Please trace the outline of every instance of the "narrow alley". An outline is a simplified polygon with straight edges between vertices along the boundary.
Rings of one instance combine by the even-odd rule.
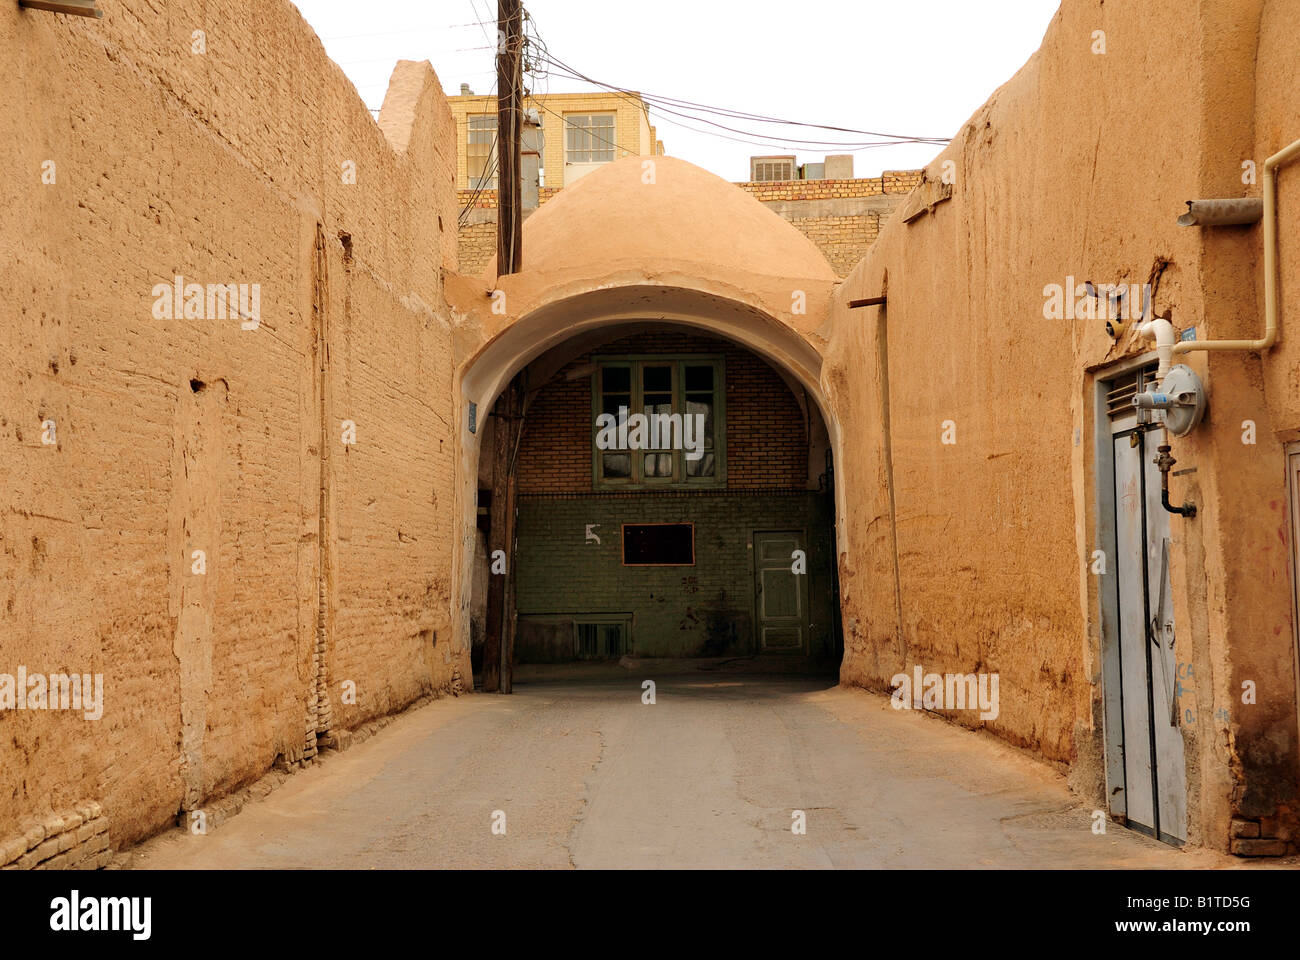
[[[1108,822],[1105,835],[1093,834],[1090,813],[1071,798],[1061,777],[1013,748],[933,718],[893,709],[886,698],[817,681],[720,671],[665,677],[656,684],[656,704],[644,704],[641,679],[518,682],[513,696],[445,698],[410,712],[366,742],[288,780],[274,792],[204,837],[173,830],[137,848],[133,869],[244,868],[1007,868],[1160,868],[1232,865],[1232,859],[1206,850],[1182,852]],[[797,809],[806,814],[806,836],[791,830]],[[505,813],[505,835],[492,833],[494,812]]]

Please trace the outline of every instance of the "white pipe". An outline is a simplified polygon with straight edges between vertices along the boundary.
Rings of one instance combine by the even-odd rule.
[[[1162,383],[1170,370],[1174,349],[1177,343],[1177,332],[1169,319],[1154,317],[1137,326],[1137,332],[1142,338],[1156,341],[1159,366],[1157,377],[1158,382]],[[1146,313],[1149,315],[1151,310],[1150,304]]]
[[[1279,267],[1277,224],[1276,173],[1279,167],[1300,156],[1300,140],[1297,140],[1265,161],[1264,168],[1263,198],[1264,206],[1265,333],[1263,339],[1249,340],[1188,341],[1175,344],[1171,353],[1176,356],[1194,351],[1267,350],[1276,343],[1279,323],[1278,313]]]

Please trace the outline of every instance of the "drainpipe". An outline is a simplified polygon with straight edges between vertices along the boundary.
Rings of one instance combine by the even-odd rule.
[[[1265,332],[1263,338],[1254,340],[1177,341],[1176,332],[1168,319],[1150,316],[1150,304],[1137,333],[1145,339],[1155,339],[1159,361],[1158,381],[1163,388],[1174,357],[1195,351],[1265,351],[1276,345],[1278,329],[1278,261],[1276,177],[1278,168],[1300,156],[1300,139],[1266,160],[1264,166],[1263,204],[1265,271]],[[1248,201],[1189,201],[1189,212],[1179,219],[1180,224],[1211,226],[1252,223],[1254,208]],[[1170,472],[1176,462],[1172,456],[1167,426],[1155,462],[1162,474],[1162,505],[1167,512],[1190,518],[1196,517],[1196,507],[1190,503],[1176,508],[1169,501],[1168,481]]]
[[[1276,173],[1279,167],[1300,157],[1300,140],[1297,140],[1264,162],[1263,202],[1265,291],[1265,331],[1263,339],[1249,340],[1189,341],[1173,344],[1172,355],[1177,356],[1194,351],[1252,350],[1266,351],[1276,343],[1278,328],[1278,291],[1279,287],[1278,264]],[[1161,362],[1161,380],[1167,370],[1162,355]]]

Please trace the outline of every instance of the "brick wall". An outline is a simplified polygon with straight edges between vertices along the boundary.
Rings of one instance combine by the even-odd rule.
[[[829,261],[839,277],[845,277],[866,254],[878,236],[881,218],[879,212],[859,215],[793,218],[790,222],[816,244]]]
[[[537,109],[541,119],[543,144],[541,157],[545,183],[552,187],[562,187],[565,173],[565,114],[614,113],[616,126],[611,140],[616,146],[616,157],[656,153],[656,131],[650,124],[644,105],[635,94],[591,92],[546,94],[525,97],[524,109]],[[495,95],[465,95],[448,97],[456,129],[458,159],[456,181],[458,189],[469,187],[466,155],[468,116],[496,115],[498,107]]]
[[[809,654],[825,657],[832,648],[829,517],[823,496],[814,492],[692,492],[523,497],[519,505],[516,603],[520,618],[518,654],[521,660],[554,658],[555,634],[562,642],[571,636],[574,615],[610,614],[631,616],[634,655],[653,657],[742,655],[756,652],[752,545],[754,531],[805,530],[809,567],[805,586],[810,603]],[[621,527],[622,523],[693,522],[696,560],[695,566],[627,567],[622,564]],[[585,537],[588,523],[600,539],[599,544]]]
[[[287,0],[173,0],[162,17],[151,0],[104,0],[105,19],[89,20],[0,5],[0,68],[25,95],[0,114],[0,137],[9,147],[9,174],[0,181],[0,639],[0,672],[103,674],[103,717],[64,710],[0,710],[0,846],[7,854],[85,799],[101,805],[115,846],[130,843],[259,778],[280,758],[309,760],[319,733],[366,722],[447,684],[454,666],[444,661],[454,520],[450,331],[442,304],[441,267],[455,265],[454,138],[450,113],[427,64],[399,64],[379,124]],[[234,318],[159,315],[154,288],[180,275],[188,282],[258,284],[261,325],[248,331]],[[65,829],[22,851],[23,858],[67,844]],[[192,53],[191,33],[206,29],[207,54]],[[342,445],[342,421],[356,423],[357,444]],[[355,683],[356,703],[342,702],[340,683]]]
[[[761,358],[729,341],[683,332],[668,331],[623,338],[572,361],[565,370],[591,362],[594,355],[685,354],[720,355],[724,357],[727,485],[729,489],[801,488],[807,485],[808,437],[803,412],[783,379]],[[591,377],[568,381],[562,370],[555,380],[538,392],[528,410],[518,460],[518,481],[520,494],[589,492],[593,490],[592,452],[593,434]]]
[[[457,202],[462,210],[471,209],[497,209],[499,204],[498,192],[494,189],[478,191],[461,189],[457,191]],[[560,193],[561,187],[539,187],[539,205],[543,205]]]
[[[481,220],[461,226],[459,233],[459,271],[466,276],[480,276],[497,252],[497,224],[495,214],[489,219]]]
[[[109,849],[109,820],[103,813],[101,805],[92,801],[83,801],[73,807],[25,824],[25,831],[6,842],[0,842],[0,869],[75,869],[86,870],[101,869],[109,865],[114,853]]]
[[[830,642],[829,519],[821,494],[808,491],[808,430],[799,404],[784,381],[763,359],[728,341],[671,328],[622,338],[574,360],[535,396],[526,418],[518,463],[520,502],[517,595],[521,659],[565,658],[570,653],[574,614],[624,614],[632,617],[635,652],[643,657],[748,654],[755,650],[751,544],[755,530],[802,530],[807,534],[812,573],[807,585],[815,607],[809,653],[824,654]],[[592,492],[592,378],[565,379],[565,371],[591,362],[594,355],[720,355],[724,358],[727,488],[718,490]],[[622,567],[621,523],[690,522],[695,525],[696,565],[689,567]],[[595,524],[600,545],[585,539],[586,524]]]
[[[761,201],[793,201],[861,198],[888,195],[905,196],[920,183],[922,174],[920,170],[903,171],[884,171],[880,177],[871,178],[804,180],[759,182],[754,180],[735,184]]]

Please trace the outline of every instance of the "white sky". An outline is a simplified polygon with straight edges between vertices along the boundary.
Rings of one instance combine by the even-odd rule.
[[[1018,70],[1038,46],[1060,0],[916,0],[817,0],[805,4],[779,0],[525,0],[525,7],[553,55],[591,77],[621,87],[774,117],[913,136],[951,137],[992,92]],[[399,59],[430,60],[448,94],[457,94],[463,81],[483,95],[493,89],[496,0],[293,0],[371,109],[380,107],[394,63]],[[748,179],[748,157],[759,154],[797,154],[800,162],[819,162],[827,153],[855,152],[830,145],[788,146],[741,143],[686,129],[653,108],[651,115],[668,154],[688,160],[732,181]],[[911,144],[856,151],[855,174],[860,177],[926,165],[941,147]],[[808,140],[859,141],[873,138],[803,128],[775,127],[706,114],[710,120],[757,133],[758,141],[776,134]],[[525,82],[542,92],[573,92],[591,88],[560,77]],[[731,137],[746,138],[692,119],[681,122]]]

